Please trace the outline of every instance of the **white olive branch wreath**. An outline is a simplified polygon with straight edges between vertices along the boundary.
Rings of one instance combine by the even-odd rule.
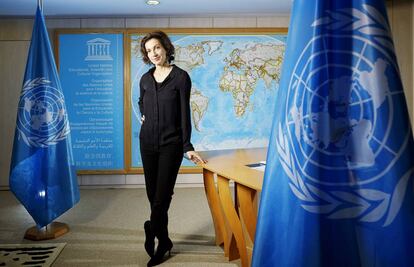
[[[44,137],[34,136],[30,136],[26,135],[24,131],[17,127],[19,135],[28,146],[37,147],[41,147],[43,148],[48,146],[57,144],[59,141],[64,140],[69,133],[70,129],[69,124],[67,120],[65,120],[64,126],[62,130],[57,133],[57,134]],[[42,85],[50,84],[51,82],[42,77],[28,80],[24,83],[22,91],[22,95],[26,94],[26,93],[32,89]]]
[[[296,163],[290,151],[290,146],[287,137],[282,131],[281,125],[279,125],[279,130],[277,134],[276,147],[281,165],[289,180],[289,186],[294,195],[302,202],[301,206],[310,213],[325,214],[330,219],[357,219],[363,222],[376,222],[385,217],[384,227],[390,224],[396,216],[401,206],[407,187],[408,182],[413,172],[414,168],[406,172],[399,181],[391,194],[379,190],[366,188],[357,188],[346,191],[333,190],[331,191],[321,189],[309,182],[305,181],[296,169]]]
[[[284,171],[289,178],[289,185],[292,192],[301,202],[301,206],[307,211],[313,213],[326,215],[329,219],[356,219],[362,222],[377,222],[384,218],[384,227],[392,223],[398,213],[403,201],[407,187],[408,182],[413,172],[414,168],[406,172],[400,179],[391,193],[387,193],[376,189],[366,188],[349,187],[342,191],[337,186],[335,190],[327,190],[326,187],[320,188],[314,183],[303,178],[297,169],[298,164],[295,160],[290,150],[290,146],[288,138],[282,131],[281,125],[279,125],[276,140],[276,146],[280,162]],[[329,30],[335,30],[335,33],[341,33],[346,34],[358,32],[365,35],[369,35],[370,39],[374,39],[381,45],[389,49],[393,49],[392,40],[390,34],[390,30],[386,18],[375,7],[368,5],[363,5],[363,11],[353,8],[348,8],[327,12],[327,15],[315,20],[311,27],[323,27]]]

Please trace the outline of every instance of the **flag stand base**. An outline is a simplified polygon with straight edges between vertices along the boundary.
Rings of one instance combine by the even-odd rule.
[[[54,239],[61,236],[65,234],[69,231],[69,228],[67,224],[58,222],[52,222],[52,223],[43,228],[39,230],[36,226],[29,228],[26,232],[24,238],[29,240],[38,241],[52,239]]]

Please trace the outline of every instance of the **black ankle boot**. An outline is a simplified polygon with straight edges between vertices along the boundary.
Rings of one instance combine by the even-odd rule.
[[[172,241],[168,238],[168,239],[164,241],[160,241],[155,254],[150,260],[147,264],[147,267],[154,266],[158,265],[164,261],[164,256],[168,251],[168,257],[172,256],[171,255],[171,250],[173,246],[173,245]]]
[[[151,229],[151,225],[150,221],[147,220],[144,224],[145,236],[145,241],[144,246],[146,251],[150,257],[152,257],[154,256],[154,252],[155,242],[154,243],[155,236],[152,232]]]

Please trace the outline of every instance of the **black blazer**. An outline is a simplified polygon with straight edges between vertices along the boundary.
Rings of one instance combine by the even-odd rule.
[[[173,68],[170,73],[161,84],[157,84],[153,75],[155,67],[152,68],[140,78],[140,88],[139,107],[141,115],[145,115],[145,120],[141,126],[140,137],[140,142],[141,148],[148,150],[158,150],[160,146],[172,144],[182,144],[183,148],[183,152],[192,151],[194,150],[193,146],[190,141],[191,135],[190,92],[191,94],[191,80],[187,72],[173,64]]]

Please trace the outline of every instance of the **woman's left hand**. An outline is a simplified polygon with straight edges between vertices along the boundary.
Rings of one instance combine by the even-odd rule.
[[[193,151],[190,151],[186,152],[187,155],[190,160],[196,164],[207,163],[207,161],[202,158],[197,152]]]

